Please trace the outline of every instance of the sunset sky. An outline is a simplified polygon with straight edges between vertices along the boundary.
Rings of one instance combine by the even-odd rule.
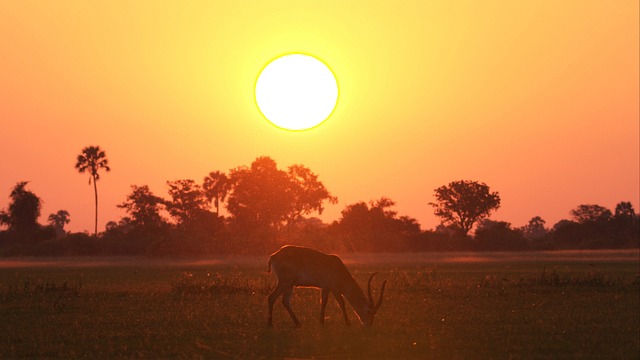
[[[199,182],[210,172],[249,164],[258,156],[271,156],[281,168],[301,162],[315,172],[340,203],[328,206],[321,218],[328,222],[338,219],[345,206],[386,196],[396,201],[398,213],[417,218],[424,229],[434,228],[439,222],[430,206],[435,188],[460,179],[483,181],[501,194],[502,206],[491,218],[521,226],[534,216],[541,216],[550,227],[580,204],[600,204],[613,210],[619,201],[631,201],[637,212],[640,208],[639,21],[638,1],[400,1],[215,1],[181,2],[133,1],[0,1],[0,208],[7,209],[11,188],[19,181],[30,181],[28,188],[44,200],[40,223],[51,213],[64,208],[72,215],[68,230],[81,231],[93,229],[93,187],[88,185],[88,176],[74,170],[75,158],[86,145],[98,145],[105,150],[112,169],[99,180],[100,230],[108,220],[118,220],[125,213],[116,207],[130,191],[130,185],[149,185],[154,193],[168,198],[166,180],[193,179]],[[276,56],[296,52],[314,55],[330,66],[338,81],[340,94],[335,112],[323,125],[305,132],[288,132],[266,122],[254,102],[254,87],[259,71]]]

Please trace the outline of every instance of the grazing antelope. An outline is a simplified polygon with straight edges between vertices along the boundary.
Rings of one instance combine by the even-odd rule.
[[[290,302],[294,287],[313,287],[320,288],[322,296],[321,300],[320,322],[323,323],[326,304],[330,293],[335,297],[342,311],[346,324],[350,325],[344,303],[343,296],[351,303],[361,323],[366,326],[372,325],[374,317],[382,302],[386,281],[383,282],[378,302],[375,305],[371,291],[371,281],[376,273],[372,274],[368,281],[368,299],[365,295],[342,261],[338,256],[325,254],[308,248],[292,246],[285,246],[270,256],[268,267],[269,273],[272,267],[277,277],[277,285],[268,298],[269,307],[268,320],[268,325],[272,327],[272,319],[273,307],[276,299],[282,295],[282,302],[292,319],[296,327],[301,326],[299,321],[292,310]]]

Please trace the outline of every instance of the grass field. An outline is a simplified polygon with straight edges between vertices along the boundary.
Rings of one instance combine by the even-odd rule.
[[[388,281],[385,299],[371,329],[362,327],[351,312],[352,326],[345,326],[337,304],[331,299],[324,327],[318,324],[320,291],[312,289],[297,289],[292,300],[293,307],[304,326],[296,330],[284,309],[279,303],[274,310],[274,329],[266,327],[267,307],[266,296],[275,284],[275,275],[265,273],[267,258],[238,259],[234,261],[182,262],[149,261],[144,259],[41,261],[36,260],[0,262],[0,357],[179,358],[470,358],[603,358],[640,359],[640,293],[638,252],[625,257],[541,255],[516,259],[502,254],[485,254],[480,258],[457,256],[435,258],[421,254],[349,258],[346,263],[360,284],[364,286],[370,272],[380,271],[373,288],[378,290],[383,278]]]

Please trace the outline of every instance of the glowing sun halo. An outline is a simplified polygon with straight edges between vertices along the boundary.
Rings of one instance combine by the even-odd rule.
[[[259,109],[270,122],[281,128],[291,130],[305,130],[315,127],[327,119],[335,108],[338,96],[338,88],[336,78],[330,69],[321,61],[312,56],[300,54],[290,54],[275,59],[266,65],[258,77],[255,88],[255,98]]]

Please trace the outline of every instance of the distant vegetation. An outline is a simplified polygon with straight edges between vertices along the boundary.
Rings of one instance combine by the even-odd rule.
[[[88,172],[95,191],[96,219],[94,234],[68,232],[63,229],[73,218],[65,209],[49,215],[47,225],[39,224],[42,199],[27,188],[28,182],[18,182],[9,194],[9,207],[0,211],[0,256],[138,255],[159,256],[208,256],[220,254],[268,254],[284,244],[297,244],[331,252],[496,251],[516,251],[570,249],[615,249],[640,247],[639,217],[629,202],[620,202],[613,211],[599,205],[583,204],[567,212],[572,216],[551,226],[538,216],[533,216],[527,225],[514,228],[511,223],[489,219],[490,214],[500,207],[500,195],[484,183],[468,180],[453,181],[434,190],[434,201],[428,204],[443,221],[435,230],[422,230],[417,220],[394,211],[395,201],[385,197],[367,202],[363,201],[345,206],[339,219],[329,225],[314,216],[322,213],[326,203],[336,204],[338,199],[327,190],[316,174],[303,165],[293,165],[281,170],[270,157],[259,157],[249,166],[239,166],[227,172],[213,171],[200,182],[190,179],[167,181],[168,198],[154,194],[147,185],[132,185],[130,194],[118,205],[127,214],[116,221],[109,221],[104,232],[97,230],[98,201],[96,182],[99,178],[99,169],[110,171],[105,152],[96,146],[88,146],[78,157],[76,167],[81,173]],[[220,215],[220,207],[226,208],[227,217]]]

